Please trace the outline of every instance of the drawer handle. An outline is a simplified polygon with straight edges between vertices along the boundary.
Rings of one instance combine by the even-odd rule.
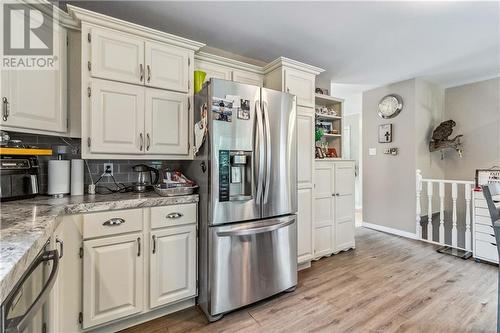
[[[124,223],[125,223],[125,219],[121,218],[112,218],[106,221],[101,225],[105,226],[118,226]]]
[[[156,252],[156,235],[153,235],[152,238],[152,244],[153,242],[152,246],[153,244],[152,249],[152,253],[155,254]]]
[[[141,255],[141,239],[139,236],[137,239],[138,248],[137,257],[140,257]]]
[[[172,219],[176,219],[182,217],[183,215],[182,213],[174,212],[176,213],[171,213],[166,216],[166,218]]]
[[[495,237],[495,235],[494,234],[490,234],[490,236]]]
[[[491,245],[496,246],[498,245],[494,243],[490,243]]]

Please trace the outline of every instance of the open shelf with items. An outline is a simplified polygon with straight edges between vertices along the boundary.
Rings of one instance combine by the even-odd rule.
[[[321,129],[323,132],[321,139],[315,143],[317,147],[321,147],[323,158],[316,158],[319,159],[341,159],[342,155],[342,127],[343,105],[343,100],[332,96],[319,94],[315,94],[315,125],[316,130]]]

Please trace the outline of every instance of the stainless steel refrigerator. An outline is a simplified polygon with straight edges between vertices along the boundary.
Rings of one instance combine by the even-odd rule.
[[[254,86],[212,78],[195,97],[195,122],[199,125],[200,120],[205,116],[207,132],[205,140],[187,173],[194,178],[200,186],[199,219],[199,282],[198,303],[210,321],[220,319],[224,313],[284,291],[293,291],[297,283],[297,183],[296,97],[290,94]]]

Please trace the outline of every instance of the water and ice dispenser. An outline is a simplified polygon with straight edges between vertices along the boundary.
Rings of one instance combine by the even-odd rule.
[[[219,201],[233,201],[250,200],[252,197],[252,151],[220,150],[219,153]]]

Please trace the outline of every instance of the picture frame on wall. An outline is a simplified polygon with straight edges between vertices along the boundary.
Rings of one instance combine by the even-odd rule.
[[[393,138],[393,128],[391,123],[389,124],[385,124],[379,125],[378,138],[378,142],[381,143],[388,143],[392,142]]]

